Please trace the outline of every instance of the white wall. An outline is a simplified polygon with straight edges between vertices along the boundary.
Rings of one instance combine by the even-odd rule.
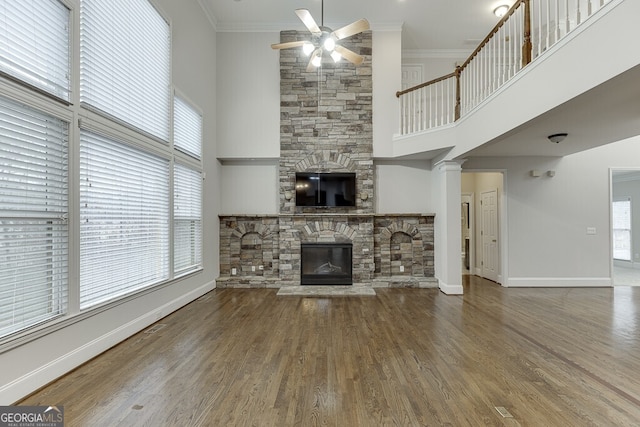
[[[398,133],[399,127],[398,100],[394,94],[401,89],[401,30],[395,31],[373,32],[372,37],[372,70],[373,92],[373,157],[392,157],[392,142],[393,135]]]
[[[455,71],[456,63],[462,64],[469,56],[473,50],[468,51],[456,51],[436,52],[432,51],[423,53],[419,52],[415,53],[407,52],[403,52],[402,61],[402,65],[421,65],[423,70],[423,82],[435,79]]]
[[[431,179],[432,173],[429,161],[390,161],[378,160],[374,162],[375,188],[375,201],[374,208],[376,213],[434,213],[435,209],[431,196],[432,186]]]
[[[481,158],[469,159],[464,165],[464,169],[504,169],[507,211],[507,248],[508,276],[505,286],[603,286],[611,284],[610,221],[610,186],[609,171],[610,167],[631,168],[640,166],[640,158],[638,148],[640,137],[636,137],[562,158]],[[542,176],[535,178],[530,176],[530,170],[542,171]],[[595,228],[596,234],[587,234],[587,228]],[[556,171],[554,177],[546,176],[548,170]]]
[[[280,149],[280,93],[279,52],[270,48],[270,44],[279,42],[279,32],[263,33],[251,33],[231,32],[217,34],[217,79],[213,79],[217,84],[218,127],[217,131],[218,145],[217,157],[224,159],[253,158],[278,158]]]
[[[244,161],[224,161],[221,168],[221,214],[275,214],[279,213],[278,191],[279,187],[278,164],[277,160],[270,161],[266,160]]]
[[[196,1],[176,2],[169,0],[154,0],[165,16],[171,21],[173,33],[173,79],[177,88],[202,111],[204,119],[204,167],[207,174],[204,190],[204,266],[203,271],[136,297],[121,304],[92,314],[46,335],[0,354],[0,405],[9,405],[95,356],[129,336],[201,295],[215,286],[214,280],[218,275],[218,186],[216,179],[218,169],[215,157],[215,74],[215,32]],[[79,0],[69,2],[74,10],[79,10]],[[77,47],[78,35],[77,31],[74,35],[74,42]],[[71,273],[70,280],[77,280],[77,275]]]

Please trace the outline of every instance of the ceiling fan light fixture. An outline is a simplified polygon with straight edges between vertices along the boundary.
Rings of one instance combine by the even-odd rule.
[[[342,56],[341,54],[334,50],[331,54],[331,58],[333,59],[335,63],[339,62],[341,60]]]
[[[315,48],[313,44],[308,42],[304,44],[302,48],[305,55],[308,56],[313,52]]]
[[[317,67],[321,66],[322,58],[321,52],[320,49],[317,49],[311,61],[311,64],[316,67]]]
[[[334,39],[332,38],[334,37],[329,36],[324,40],[323,45],[324,49],[325,49],[330,52],[332,52],[335,48],[336,44]]]

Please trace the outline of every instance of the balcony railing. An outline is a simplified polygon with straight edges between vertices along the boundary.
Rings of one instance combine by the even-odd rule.
[[[452,123],[474,109],[533,60],[534,60],[612,0],[517,0],[464,63],[456,68],[452,73],[396,93],[399,99],[400,115],[400,134],[404,135],[422,131]]]

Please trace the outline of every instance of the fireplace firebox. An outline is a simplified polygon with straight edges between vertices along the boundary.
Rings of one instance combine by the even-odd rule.
[[[352,285],[352,243],[301,243],[301,285]]]

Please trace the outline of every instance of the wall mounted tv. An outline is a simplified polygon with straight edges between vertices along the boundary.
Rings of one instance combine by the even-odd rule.
[[[352,207],[356,206],[356,174],[347,172],[345,173],[326,173],[304,172],[297,172],[295,185],[296,191],[296,206],[305,207]]]

